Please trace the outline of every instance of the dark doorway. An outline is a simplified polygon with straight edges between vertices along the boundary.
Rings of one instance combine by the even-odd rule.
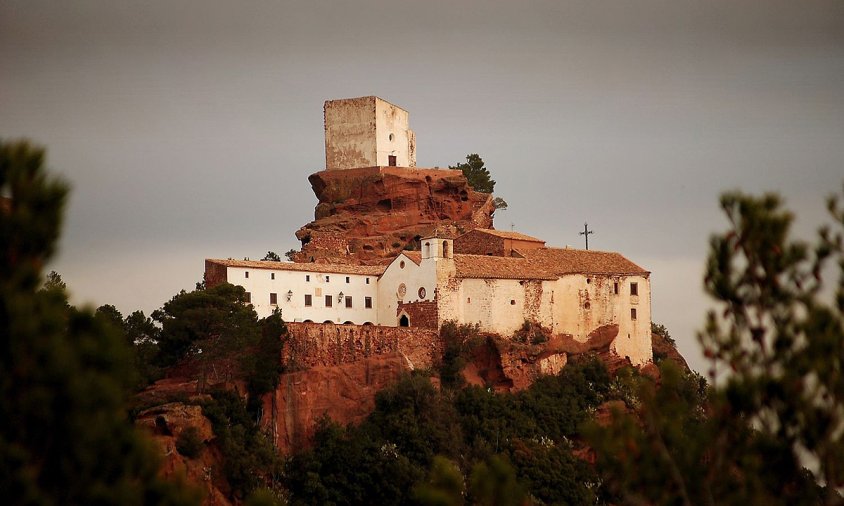
[[[399,326],[402,327],[409,327],[409,319],[407,315],[402,315],[400,318],[399,322]]]
[[[397,164],[397,159],[395,155],[388,155],[388,165],[391,166],[396,166]]]

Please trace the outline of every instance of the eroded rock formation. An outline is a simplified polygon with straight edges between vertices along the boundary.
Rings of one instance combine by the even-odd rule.
[[[492,195],[474,191],[459,170],[425,169],[394,167],[370,167],[338,171],[321,171],[310,176],[309,181],[319,201],[315,210],[315,220],[299,229],[295,235],[302,243],[302,249],[293,257],[296,262],[308,262],[377,264],[393,257],[404,249],[419,249],[419,240],[435,230],[455,235],[477,228],[491,228],[494,209]]]

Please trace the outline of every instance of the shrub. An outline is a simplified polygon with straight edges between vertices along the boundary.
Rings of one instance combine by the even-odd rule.
[[[194,459],[199,456],[200,453],[204,446],[204,442],[200,436],[199,431],[196,427],[190,426],[182,431],[177,438],[176,443],[176,449],[181,455],[190,459]]]

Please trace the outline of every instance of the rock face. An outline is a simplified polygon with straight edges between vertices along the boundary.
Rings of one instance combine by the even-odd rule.
[[[282,374],[278,388],[274,392],[264,397],[264,412],[273,415],[264,417],[263,424],[274,437],[278,450],[284,454],[307,447],[319,420],[324,414],[340,424],[359,423],[374,409],[376,392],[397,381],[401,374],[409,370],[409,364],[405,358],[398,354],[388,356],[382,355],[337,366],[316,366],[297,372]]]
[[[474,191],[461,172],[457,170],[392,167],[370,167],[337,171],[321,171],[310,176],[309,180],[319,201],[315,210],[315,220],[297,231],[296,236],[302,243],[302,249],[294,257],[294,261],[308,262],[372,264],[382,263],[405,249],[419,249],[419,240],[435,230],[454,235],[475,229],[492,227],[493,202],[492,195]]]

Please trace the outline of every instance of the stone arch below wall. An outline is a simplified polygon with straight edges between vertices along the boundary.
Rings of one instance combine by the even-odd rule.
[[[399,318],[398,322],[398,326],[401,327],[409,327],[410,325],[410,321],[409,317],[406,313],[402,313]]]

